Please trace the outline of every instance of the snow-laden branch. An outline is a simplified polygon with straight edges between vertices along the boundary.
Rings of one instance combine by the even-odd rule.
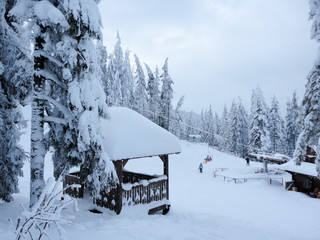
[[[42,56],[46,58],[52,62],[59,67],[64,67],[64,63],[49,55],[45,52],[41,50],[36,50],[38,51],[34,52],[34,57],[38,57]]]
[[[50,97],[46,95],[40,94],[38,94],[34,93],[34,98],[40,99],[41,100],[45,100],[57,107],[64,115],[66,119],[66,120],[73,119],[73,116],[68,109],[57,101]]]
[[[59,124],[67,125],[68,123],[69,122],[65,119],[56,117],[49,116],[45,116],[44,119],[45,122],[51,122]]]
[[[35,74],[36,75],[45,77],[48,80],[50,80],[54,82],[59,86],[66,91],[67,91],[67,86],[62,82],[58,79],[56,75],[49,72],[45,70],[41,70],[39,71],[35,71],[34,75]]]

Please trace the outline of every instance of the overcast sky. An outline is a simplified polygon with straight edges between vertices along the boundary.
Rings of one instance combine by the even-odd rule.
[[[139,57],[141,62],[146,62],[153,70],[157,64],[161,68],[167,56],[169,60],[169,72],[174,82],[175,102],[180,96],[185,95],[184,109],[200,113],[202,109],[211,106],[220,116],[225,103],[230,108],[233,98],[240,96],[249,111],[252,88],[259,85],[269,105],[274,94],[280,103],[281,113],[285,115],[285,103],[295,89],[301,101],[306,83],[306,77],[312,66],[316,55],[317,47],[315,41],[310,40],[310,29],[311,23],[308,19],[309,6],[306,0],[182,0],[102,0],[100,7],[103,23],[104,42],[109,52],[113,49],[116,39],[116,31],[119,30],[123,48],[131,50],[132,54],[136,53]]]

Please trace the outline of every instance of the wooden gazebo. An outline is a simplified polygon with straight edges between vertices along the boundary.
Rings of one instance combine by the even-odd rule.
[[[114,211],[119,215],[123,206],[132,206],[140,204],[147,204],[149,209],[148,213],[151,214],[156,212],[162,210],[164,214],[168,212],[170,207],[169,196],[169,154],[176,154],[181,152],[181,147],[178,139],[173,135],[136,112],[127,108],[117,107],[109,108],[110,120],[101,119],[101,123],[104,136],[105,134],[104,148],[113,162],[118,176],[119,182],[116,188],[107,193],[103,191],[100,193],[101,198],[92,199],[96,205],[107,208]],[[163,175],[150,175],[131,172],[124,169],[129,160],[147,157],[159,157],[163,163]],[[85,185],[80,182],[80,170],[68,173],[65,177],[63,186],[72,185],[75,186],[70,188],[65,192],[74,197],[83,198],[85,189]]]

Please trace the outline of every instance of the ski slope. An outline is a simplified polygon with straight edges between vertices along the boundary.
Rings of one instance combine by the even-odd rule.
[[[279,183],[270,184],[263,180],[235,184],[233,181],[229,182],[220,177],[214,178],[212,173],[214,168],[225,167],[231,170],[222,172],[224,174],[237,174],[241,176],[251,176],[262,167],[262,163],[251,163],[250,167],[245,167],[245,160],[211,149],[202,144],[193,144],[182,141],[182,153],[178,155],[172,155],[170,159],[170,191],[171,211],[165,216],[159,215],[147,216],[145,207],[124,207],[121,215],[117,216],[106,210],[103,214],[95,214],[88,211],[93,205],[87,200],[78,200],[80,212],[74,212],[71,207],[64,212],[75,217],[74,222],[78,227],[66,226],[68,239],[85,240],[89,239],[138,240],[189,239],[231,239],[245,240],[252,239],[315,239],[319,239],[320,234],[319,221],[320,201],[309,197],[301,193],[285,191],[284,187]],[[13,239],[12,226],[8,223],[8,218],[16,219],[19,214],[19,204],[28,205],[29,184],[28,163],[26,163],[24,169],[25,175],[20,182],[21,193],[14,196],[16,202],[10,203],[0,203],[0,240],[7,240]],[[162,174],[162,161],[156,158],[131,160],[126,166],[127,170],[156,174]],[[200,163],[208,153],[212,155],[213,161],[204,165],[204,171],[201,175],[197,170]],[[49,154],[46,158],[46,172],[48,177],[52,167]]]

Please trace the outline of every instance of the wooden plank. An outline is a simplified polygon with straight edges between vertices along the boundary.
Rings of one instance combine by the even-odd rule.
[[[165,204],[151,209],[148,211],[148,215],[150,215],[162,210],[164,210],[168,208],[169,210],[170,206],[170,205]]]

